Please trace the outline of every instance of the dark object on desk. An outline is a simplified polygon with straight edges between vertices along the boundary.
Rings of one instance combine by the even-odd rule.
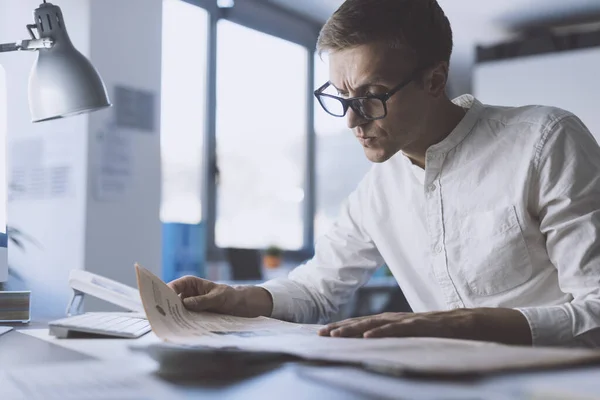
[[[262,280],[261,256],[259,250],[254,249],[227,248],[225,250],[227,259],[231,268],[231,280],[237,281],[248,280]]]
[[[31,309],[31,291],[2,291],[0,294],[0,322],[9,323],[11,322],[16,323],[25,323],[30,321]]]
[[[300,360],[300,358],[292,355],[272,352],[247,351],[233,348],[226,348],[220,349],[198,346],[180,346],[162,343],[139,347],[135,346],[129,347],[134,351],[144,352],[159,363],[160,367],[158,375],[163,378],[171,380],[190,381],[224,378],[229,379],[246,377],[275,368],[286,362]]]

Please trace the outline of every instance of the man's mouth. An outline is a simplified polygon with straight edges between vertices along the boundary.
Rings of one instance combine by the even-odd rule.
[[[374,143],[377,139],[377,137],[371,136],[357,136],[358,139],[362,146],[368,146]]]

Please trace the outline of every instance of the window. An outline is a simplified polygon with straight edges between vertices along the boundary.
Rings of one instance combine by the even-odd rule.
[[[217,27],[217,100],[216,123],[217,161],[219,173],[217,179],[217,211],[215,227],[215,242],[218,247],[262,248],[275,244],[287,250],[299,250],[303,247],[307,125],[307,100],[308,52],[305,47],[242,26],[226,20],[219,20]]]
[[[353,191],[369,169],[371,164],[366,157],[360,144],[346,124],[346,118],[336,118],[326,113],[321,107],[315,100],[315,126],[317,151],[316,156],[316,192],[315,238],[321,236],[329,229],[339,213],[339,209],[346,197]],[[315,54],[315,88],[319,87],[329,79],[327,58],[323,55],[323,60]]]
[[[202,219],[201,203],[202,197],[202,177],[204,136],[206,117],[206,85],[208,30],[208,11],[180,0],[163,0],[163,18],[161,130],[162,184],[162,200],[160,214],[162,221],[190,224],[198,224]]]

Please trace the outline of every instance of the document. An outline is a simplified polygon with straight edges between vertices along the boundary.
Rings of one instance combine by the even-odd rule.
[[[6,333],[7,333],[13,329],[12,327],[4,327],[0,326],[0,336]]]
[[[192,312],[185,309],[181,298],[159,278],[141,266],[136,265],[136,272],[141,299],[149,322],[155,334],[160,338],[168,342],[180,344],[193,344],[206,343],[227,345],[234,342],[237,338],[260,337],[269,337],[281,335],[306,335],[315,336],[322,325],[307,325],[290,323],[265,317],[249,318],[238,317],[206,312]]]
[[[361,367],[372,371],[393,375],[436,376],[469,376],[501,372],[562,367],[591,364],[600,365],[600,351],[583,349],[539,348],[519,346],[510,346],[487,342],[437,338],[396,338],[364,339],[323,337],[316,335],[320,326],[295,324],[264,317],[254,318],[244,318],[208,313],[197,313],[186,310],[180,297],[155,275],[136,264],[136,269],[141,297],[147,317],[155,334],[164,341],[187,346],[199,346],[221,349],[284,354],[312,361],[339,363]],[[176,351],[171,347],[165,346],[165,351]]]

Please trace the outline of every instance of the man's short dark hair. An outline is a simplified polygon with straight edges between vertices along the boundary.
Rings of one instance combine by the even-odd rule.
[[[317,46],[319,53],[342,50],[374,42],[386,42],[392,47],[407,46],[415,52],[420,67],[430,67],[442,62],[449,63],[453,45],[452,30],[448,19],[436,0],[346,0],[325,24],[320,33]]]

